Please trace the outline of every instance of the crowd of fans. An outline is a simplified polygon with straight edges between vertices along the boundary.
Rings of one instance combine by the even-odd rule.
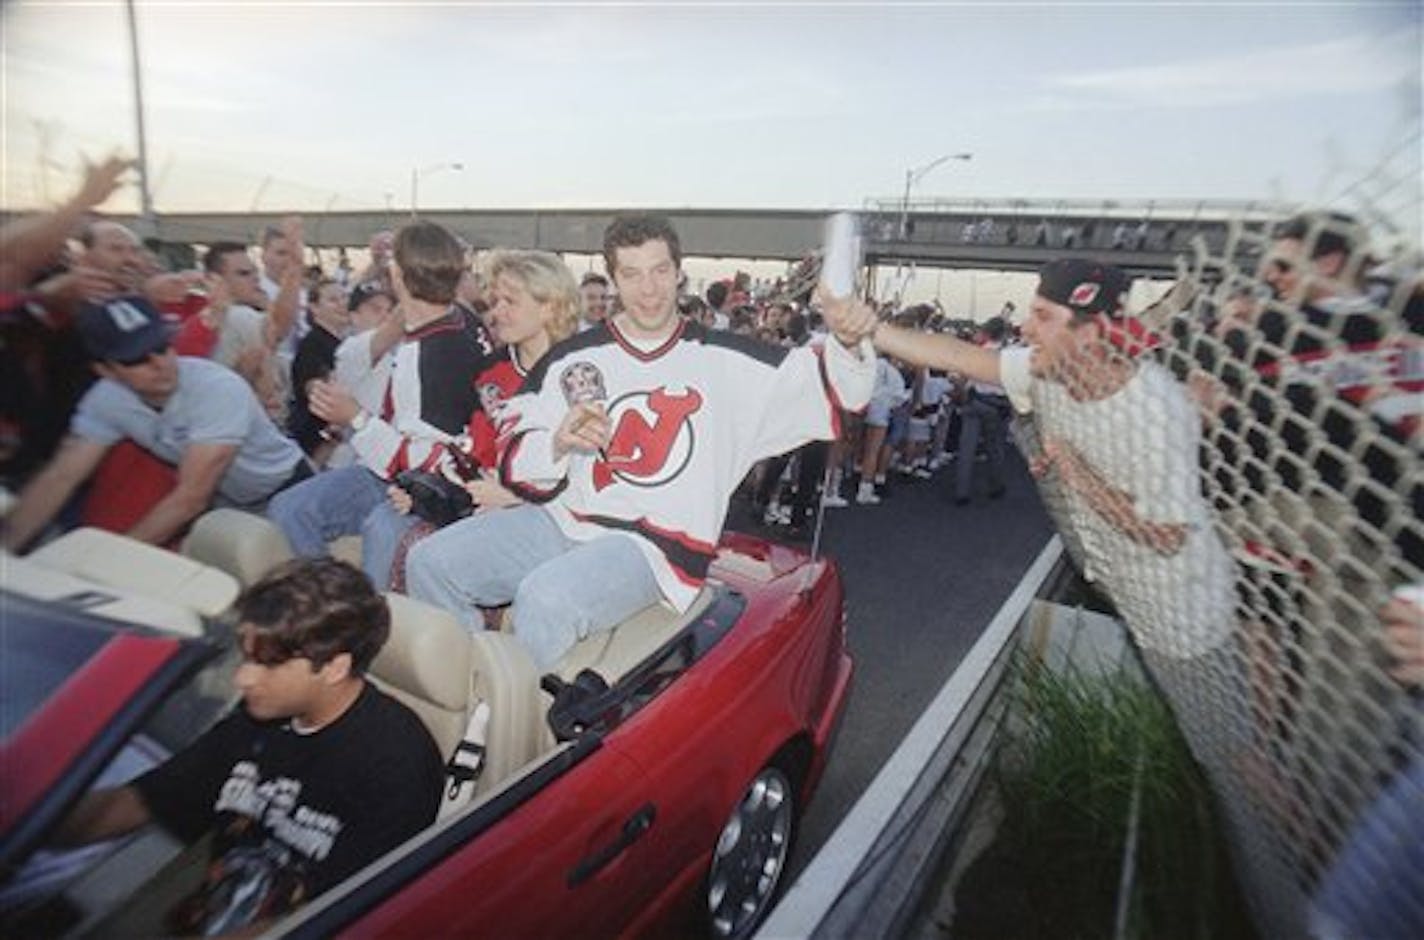
[[[231,505],[270,513],[302,555],[343,534],[362,534],[369,573],[378,586],[405,584],[400,564],[411,538],[406,531],[422,513],[445,517],[512,500],[492,487],[494,429],[490,418],[552,343],[602,322],[622,308],[608,277],[590,271],[576,283],[558,258],[533,252],[477,253],[430,227],[408,226],[403,235],[412,246],[423,231],[449,254],[436,262],[410,254],[408,265],[432,264],[459,280],[453,291],[419,295],[394,280],[397,232],[374,233],[365,270],[353,271],[345,251],[329,272],[305,246],[299,218],[268,228],[254,246],[223,240],[184,252],[199,262],[187,271],[168,271],[162,257],[123,225],[87,213],[117,185],[121,163],[98,167],[72,202],[51,216],[24,221],[7,232],[5,380],[0,393],[0,482],[13,494],[27,488],[36,495],[5,521],[5,545],[25,547],[50,525],[91,524],[171,545],[209,505]],[[891,474],[924,479],[953,459],[962,416],[971,454],[981,440],[989,459],[990,497],[999,497],[1005,399],[997,391],[951,376],[881,360],[868,416],[845,412],[838,441],[817,443],[758,465],[740,489],[765,524],[794,539],[806,535],[831,464],[827,506],[874,505],[884,496]],[[755,281],[743,271],[709,284],[701,295],[680,289],[677,310],[691,322],[787,349],[823,343],[826,329],[810,297],[815,264],[808,260],[785,278]],[[296,445],[254,450],[268,436],[258,422],[219,429],[210,417],[169,428],[169,383],[187,400],[200,384],[183,359],[213,362],[245,381],[258,406],[203,405],[211,414],[266,414],[273,429]],[[983,324],[951,319],[937,303],[895,312],[887,302],[879,312],[900,322],[998,345],[1014,341],[1014,326],[1002,317]],[[110,419],[100,432],[89,414],[111,395],[82,401],[97,376],[129,388],[151,413]],[[462,324],[458,356],[417,357],[408,339],[447,312]],[[361,417],[401,409],[391,427],[412,426],[362,455]],[[480,473],[466,481],[436,441],[461,440]],[[507,326],[511,316],[532,323],[548,317],[527,312],[540,304],[559,313],[532,338]],[[220,444],[216,465],[203,467],[190,444]],[[181,511],[152,519],[150,510],[181,490]],[[255,459],[268,461],[255,484],[233,484]],[[973,460],[961,464],[957,499],[967,502]],[[131,312],[146,323],[131,334],[113,326]],[[411,378],[396,364],[402,349],[416,364]],[[103,317],[96,310],[122,300]]]
[[[483,609],[514,602],[515,630],[542,668],[599,623],[563,630],[550,575],[628,563],[623,556],[573,559],[609,479],[677,444],[643,419],[639,439],[623,441],[608,423],[606,382],[635,361],[652,371],[668,337],[698,341],[697,369],[731,349],[719,366],[773,397],[757,407],[787,412],[776,434],[747,437],[703,470],[709,493],[740,488],[763,524],[792,538],[806,535],[821,507],[876,506],[895,474],[925,480],[954,459],[953,500],[989,499],[1003,495],[1006,425],[1031,426],[1029,458],[1075,555],[1112,598],[1180,712],[1229,706],[1225,720],[1185,722],[1192,749],[1208,769],[1256,777],[1268,815],[1289,813],[1291,800],[1328,798],[1327,781],[1276,780],[1259,736],[1308,704],[1313,678],[1303,638],[1347,627],[1364,648],[1383,648],[1405,692],[1380,693],[1391,709],[1408,702],[1403,738],[1391,739],[1373,802],[1354,806],[1354,824],[1311,835],[1332,844],[1311,869],[1320,933],[1423,925],[1417,692],[1424,652],[1420,479],[1421,297],[1418,270],[1375,265],[1353,220],[1320,212],[1291,219],[1271,234],[1258,274],[1269,296],[1199,283],[1192,308],[1173,292],[1159,309],[1132,318],[1122,306],[1130,281],[1120,269],[1075,257],[1048,265],[1022,322],[1012,307],[983,325],[951,320],[938,306],[829,308],[812,294],[814,263],[767,284],[740,274],[687,294],[675,232],[648,222],[605,250],[610,275],[574,276],[556,255],[510,248],[476,256],[444,227],[420,221],[373,237],[365,271],[309,265],[299,219],[265,231],[257,245],[208,244],[200,271],[168,272],[123,225],[86,217],[116,186],[123,164],[100,165],[65,207],[0,233],[5,341],[0,398],[0,472],[20,495],[4,521],[4,546],[23,550],[53,524],[91,523],[167,545],[212,504],[267,512],[301,556],[321,555],[339,535],[361,534],[364,570],[373,583],[446,605],[476,629]],[[671,549],[643,531],[653,579],[630,585],[625,606],[679,597],[703,575],[727,502],[711,499],[713,518],[678,519],[701,536]],[[531,505],[562,498],[507,470],[521,461],[549,478],[579,449],[600,457],[562,530],[526,531]],[[807,388],[823,395],[816,362],[869,404],[843,409],[830,424],[802,407]],[[1111,232],[1061,233],[1061,247],[1147,248],[1148,228],[1124,223]],[[555,459],[526,445],[527,422],[555,401],[570,417],[544,417]],[[542,555],[498,581],[501,546],[539,543]],[[667,383],[648,415],[688,417],[698,406]],[[664,289],[676,295],[677,330],[642,325]],[[987,222],[965,227],[965,242],[1014,241]],[[1386,819],[1408,818],[1413,847],[1392,842]],[[747,452],[761,458],[744,478],[723,479]],[[1363,604],[1344,616],[1328,602],[1337,593]],[[611,319],[627,313],[631,332],[607,339]],[[655,508],[676,518],[692,504]]]

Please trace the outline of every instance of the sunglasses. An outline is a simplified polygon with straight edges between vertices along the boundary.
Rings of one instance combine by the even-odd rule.
[[[120,365],[128,367],[132,367],[146,364],[152,357],[164,355],[168,353],[171,347],[171,343],[165,342],[160,346],[135,357],[119,359],[113,360]]]

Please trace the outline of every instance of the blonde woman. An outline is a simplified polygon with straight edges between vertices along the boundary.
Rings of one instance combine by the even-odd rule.
[[[576,332],[579,314],[578,286],[561,259],[545,251],[494,250],[485,265],[492,303],[488,323],[503,350],[475,379],[480,404],[472,415],[465,436],[448,446],[437,471],[445,480],[457,480],[478,512],[516,505],[521,500],[497,482],[499,412],[506,400],[517,392],[527,374],[553,345]],[[434,512],[415,521],[422,508],[406,488],[398,485],[389,488],[391,506],[399,517],[391,522],[401,536],[393,559],[390,584],[392,590],[404,589],[404,560],[408,547],[447,521]]]

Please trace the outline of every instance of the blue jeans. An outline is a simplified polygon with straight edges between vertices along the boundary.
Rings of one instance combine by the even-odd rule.
[[[386,483],[364,467],[352,466],[322,472],[277,494],[269,503],[267,513],[269,519],[280,528],[298,557],[319,557],[328,553],[328,542],[340,536],[361,534],[364,521],[371,511],[386,501]]]
[[[388,499],[384,499],[368,513],[361,525],[362,567],[378,591],[390,590],[393,562],[402,538],[408,530],[421,520],[413,513],[401,514],[392,507]]]
[[[574,644],[590,635],[613,627],[662,598],[648,562],[633,538],[616,532],[583,543],[569,539],[545,510],[532,504],[478,514],[448,526],[419,541],[407,554],[407,585],[410,596],[449,610],[472,631],[484,628],[478,607],[496,607],[512,602],[513,630],[541,672],[550,669]]]

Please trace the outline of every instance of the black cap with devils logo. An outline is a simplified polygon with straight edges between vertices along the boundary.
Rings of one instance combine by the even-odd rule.
[[[1092,260],[1068,258],[1050,261],[1041,270],[1037,294],[1052,302],[1068,306],[1076,315],[1106,314],[1114,317],[1121,313],[1131,281],[1126,272],[1119,268]]]

